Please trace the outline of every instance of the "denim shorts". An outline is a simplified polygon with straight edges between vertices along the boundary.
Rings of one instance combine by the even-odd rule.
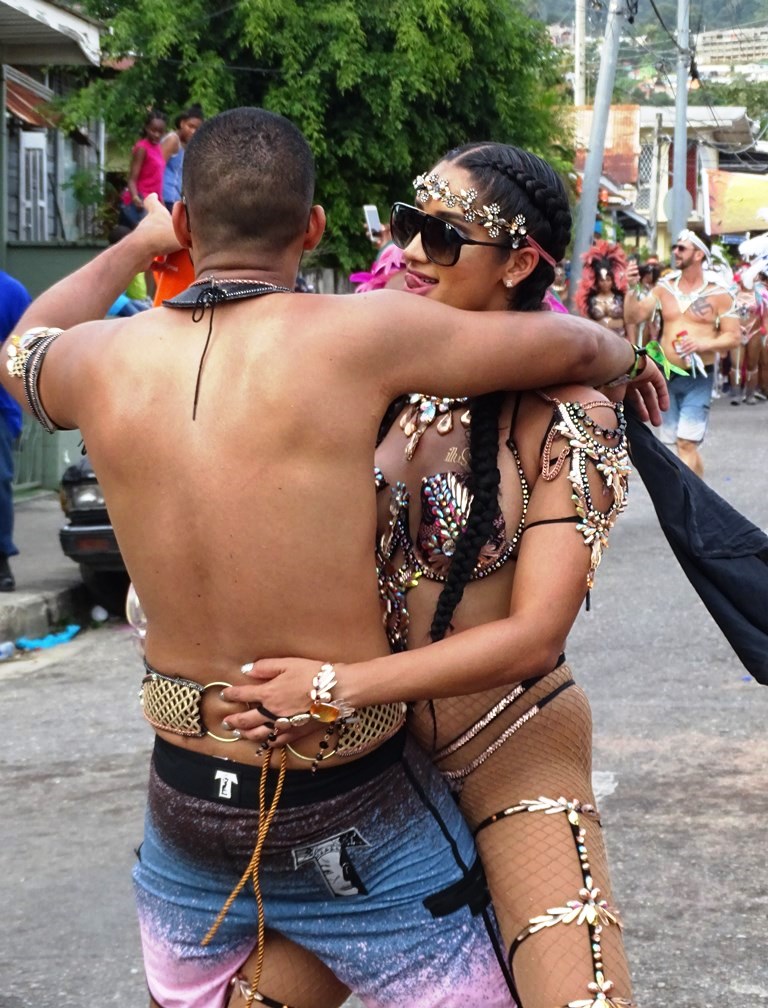
[[[697,374],[693,376],[672,375],[668,381],[670,404],[668,411],[663,416],[663,421],[660,433],[661,440],[666,444],[673,445],[680,439],[700,444],[704,439],[709,417],[714,376],[713,368],[709,366],[706,375]]]
[[[472,837],[449,790],[427,758],[403,733],[353,764],[316,773],[290,771],[262,853],[259,875],[268,926],[312,951],[371,1008],[467,1008],[515,1008],[506,967]],[[134,872],[147,981],[153,997],[162,1008],[218,1008],[226,1003],[229,982],[256,946],[257,906],[249,885],[237,897],[209,945],[200,943],[249,861],[256,837],[258,813],[250,801],[258,781],[258,768],[187,751],[162,741],[156,745],[150,780],[145,837]],[[281,991],[263,990],[268,997],[281,998]]]

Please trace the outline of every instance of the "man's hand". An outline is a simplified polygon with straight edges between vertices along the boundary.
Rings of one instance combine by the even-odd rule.
[[[134,237],[146,244],[149,258],[165,255],[177,251],[182,247],[174,232],[171,215],[155,193],[147,195],[144,200],[144,207],[147,211],[146,215],[140,222],[134,232]]]

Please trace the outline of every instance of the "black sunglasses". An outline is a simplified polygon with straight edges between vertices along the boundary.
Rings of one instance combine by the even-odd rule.
[[[419,235],[424,253],[431,262],[441,266],[452,266],[457,264],[463,245],[493,246],[499,248],[508,247],[499,242],[484,242],[465,237],[452,225],[438,218],[407,204],[397,202],[392,207],[390,221],[392,241],[403,250]]]
[[[686,246],[680,243],[672,245],[672,251],[693,251]]]

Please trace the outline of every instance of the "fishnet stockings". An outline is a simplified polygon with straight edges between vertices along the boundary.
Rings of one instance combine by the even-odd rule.
[[[286,1008],[338,1008],[349,995],[347,988],[333,973],[310,952],[277,933],[268,931],[265,946],[265,952],[258,989],[261,995]],[[255,949],[235,979],[227,1008],[245,1008],[257,962],[257,953]],[[261,1004],[258,995],[254,1004]]]
[[[592,722],[588,700],[580,688],[572,685],[529,720],[465,780],[460,797],[460,806],[472,829],[487,817],[522,800],[545,796],[595,804],[591,783]],[[531,918],[579,898],[583,878],[572,831],[565,813],[522,812],[494,823],[478,832],[477,842],[505,945],[511,948]],[[517,945],[512,962],[521,1008],[557,1008],[590,996],[587,985],[595,980],[588,926],[574,922],[546,928]],[[568,666],[561,666],[530,688],[469,743],[437,764],[441,770],[460,768],[477,756],[532,704],[572,677]],[[447,744],[487,711],[506,691],[435,701],[438,749]],[[608,995],[631,1000],[631,982],[620,930],[616,925],[602,929],[604,975],[616,985]],[[606,853],[599,823],[582,814],[591,874],[604,899],[612,906]],[[434,725],[426,705],[417,706],[410,723],[416,737],[431,751]]]

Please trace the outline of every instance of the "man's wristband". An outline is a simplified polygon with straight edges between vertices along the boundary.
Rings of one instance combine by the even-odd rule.
[[[641,375],[645,369],[648,355],[647,349],[636,345],[632,345],[635,355],[634,362],[626,374],[630,382]]]
[[[608,389],[619,387],[626,384],[641,375],[645,367],[648,354],[647,349],[633,344],[631,344],[634,354],[633,361],[628,370],[606,384],[602,387]]]

